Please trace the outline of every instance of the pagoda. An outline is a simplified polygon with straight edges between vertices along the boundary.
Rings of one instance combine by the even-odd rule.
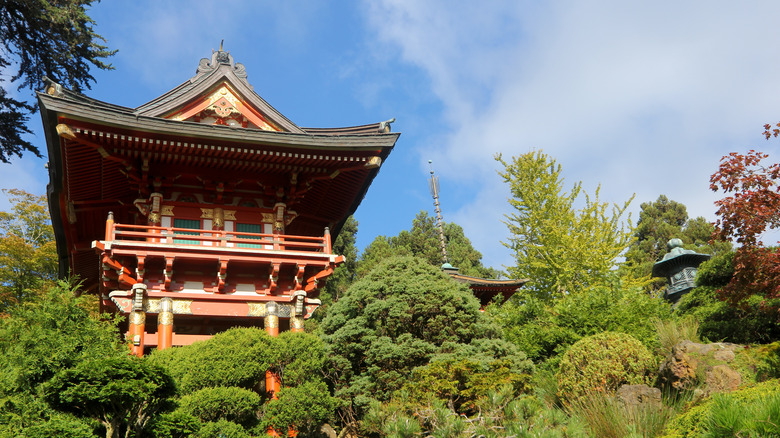
[[[346,128],[303,128],[294,124],[253,91],[244,66],[221,48],[199,62],[195,76],[163,95],[134,109],[94,100],[46,79],[45,90],[38,95],[49,155],[48,199],[56,238],[60,276],[73,275],[82,282],[81,290],[100,295],[101,311],[118,313],[127,317],[123,327],[134,354],[142,355],[150,349],[190,344],[233,326],[259,326],[274,334],[281,330],[302,331],[304,322],[319,305],[318,291],[344,258],[332,252],[331,243],[349,215],[354,212],[401,134],[390,132],[390,121]]]

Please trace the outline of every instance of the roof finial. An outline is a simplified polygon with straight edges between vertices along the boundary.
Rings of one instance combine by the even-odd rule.
[[[220,43],[220,47],[219,50],[220,52],[223,51],[223,47],[224,39],[222,39]]]

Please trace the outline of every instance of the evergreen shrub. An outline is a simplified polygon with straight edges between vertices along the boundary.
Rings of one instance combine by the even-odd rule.
[[[223,419],[246,426],[256,420],[256,413],[261,405],[261,398],[256,392],[238,387],[216,387],[212,388],[204,388],[183,397],[179,400],[180,409],[198,418],[204,422],[212,422]]]
[[[670,421],[664,433],[663,438],[714,437],[771,437],[780,436],[780,380],[776,379],[760,383],[752,387],[739,390],[729,393],[716,394],[711,398],[706,399]]]
[[[560,396],[573,402],[590,393],[612,393],[624,384],[647,384],[651,381],[650,377],[654,361],[650,352],[642,343],[632,336],[622,333],[604,332],[577,341],[563,356],[557,373]]]

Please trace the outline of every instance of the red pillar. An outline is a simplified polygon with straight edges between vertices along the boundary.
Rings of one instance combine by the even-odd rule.
[[[290,319],[290,323],[291,331],[294,332],[304,332],[304,320],[302,316],[297,316],[293,315]]]
[[[142,283],[137,283],[132,286],[133,296],[133,308],[129,316],[129,333],[131,345],[131,354],[141,357],[143,356],[144,346],[145,321],[144,297],[146,290],[146,285]]]
[[[158,317],[158,349],[166,349],[171,347],[172,343],[173,313],[173,299],[166,297],[161,299],[160,304],[161,308]]]
[[[266,304],[266,314],[264,322],[265,329],[270,336],[275,337],[279,335],[279,319],[278,317],[277,304],[272,301]],[[277,393],[281,388],[279,376],[273,370],[266,370],[266,389],[271,395],[272,400],[278,400]],[[269,436],[279,436],[278,432],[271,427],[270,426],[267,432]]]

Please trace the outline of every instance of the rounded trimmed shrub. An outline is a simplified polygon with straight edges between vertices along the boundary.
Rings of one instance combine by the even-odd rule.
[[[183,411],[192,415],[204,422],[215,422],[221,419],[244,425],[256,421],[256,412],[261,406],[261,397],[253,391],[238,387],[215,387],[213,388],[204,388],[183,397],[179,400],[180,407]]]
[[[650,352],[640,341],[628,334],[612,332],[603,332],[580,340],[571,346],[569,350],[563,355],[557,375],[558,380],[559,394],[562,398],[573,401],[589,393],[610,393],[616,391],[622,384],[648,384],[654,361]]]

